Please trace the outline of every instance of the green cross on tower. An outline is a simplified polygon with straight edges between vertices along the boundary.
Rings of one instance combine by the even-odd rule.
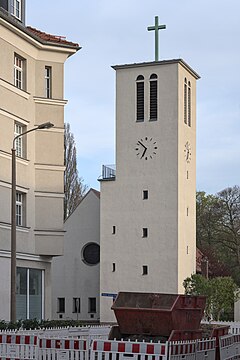
[[[162,29],[166,29],[166,25],[159,25],[158,22],[158,16],[155,16],[155,26],[150,26],[146,29],[149,31],[150,31],[154,30],[155,32],[155,61],[158,61],[159,48],[158,31]]]

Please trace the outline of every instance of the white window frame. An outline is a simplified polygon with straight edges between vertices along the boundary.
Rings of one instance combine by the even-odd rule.
[[[25,158],[26,154],[26,137],[24,136],[19,136],[15,141],[16,156],[21,158]],[[22,134],[26,131],[26,126],[20,123],[16,122],[15,121],[14,128],[14,137],[16,137]]]
[[[18,19],[21,20],[22,18],[21,13],[22,15],[22,0],[11,0],[10,7],[11,11],[11,15],[12,15]]]
[[[25,62],[27,61],[17,54],[15,54],[14,57],[14,85],[18,88],[22,90],[26,89],[25,88]]]
[[[16,225],[19,226],[24,226],[25,224],[25,194],[18,191],[16,193]]]
[[[30,271],[34,269],[31,268],[27,268],[26,275],[26,308],[27,306],[26,313],[26,318],[29,319],[30,317]],[[42,306],[41,307],[41,313],[42,311],[41,318],[44,319],[45,317],[45,312],[44,303],[45,293],[44,289],[45,285],[45,270],[42,269],[41,272],[42,283],[41,286],[42,286],[41,293],[42,294],[41,299]]]
[[[45,66],[45,97],[47,98],[51,98],[52,96],[52,68],[49,66]]]

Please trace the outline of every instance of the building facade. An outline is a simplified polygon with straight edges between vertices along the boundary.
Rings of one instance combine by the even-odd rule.
[[[76,53],[79,48],[78,44],[69,42],[62,38],[45,33],[25,25],[25,0],[0,0],[0,46],[1,50],[0,65],[0,280],[1,284],[0,293],[1,302],[0,311],[0,319],[9,320],[10,308],[10,284],[11,192],[11,152],[14,137],[23,133],[41,124],[49,121],[53,123],[54,127],[48,130],[38,130],[19,138],[16,142],[17,189],[16,198],[17,244],[17,278],[16,282],[17,302],[17,319],[36,318],[51,318],[51,263],[53,256],[63,255],[63,208],[64,186],[63,180],[64,166],[64,107],[67,102],[64,98],[63,78],[64,72],[64,63],[68,57]]]
[[[90,189],[76,209],[66,220],[64,226],[65,233],[64,238],[64,256],[53,258],[52,269],[52,319],[71,319],[89,321],[94,321],[99,320],[99,302],[100,254],[100,193],[94,189]]]
[[[114,296],[120,291],[132,291],[174,293],[183,293],[183,280],[196,271],[196,223],[195,197],[196,185],[196,80],[200,77],[182,60],[159,61],[113,67],[116,72],[116,170],[104,166],[101,183],[100,234],[101,253],[100,262],[100,321],[114,321],[113,312],[110,310]]]

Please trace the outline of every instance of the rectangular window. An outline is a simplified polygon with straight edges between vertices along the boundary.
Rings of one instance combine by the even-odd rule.
[[[40,320],[44,318],[44,270],[37,269],[19,268],[18,266],[16,274],[16,309],[17,319],[36,319]]]
[[[187,206],[187,217],[189,214],[189,208]]]
[[[26,64],[26,60],[19,56],[20,55],[15,54],[14,59],[14,85],[18,88],[24,90],[26,89],[25,84],[25,79],[26,75],[25,68]]]
[[[47,98],[51,98],[52,96],[52,85],[51,87],[52,81],[52,68],[48,66],[46,66],[45,69],[45,97]]]
[[[80,298],[73,298],[73,313],[80,313],[81,309],[80,311],[81,308],[80,303]]]
[[[112,229],[112,234],[116,234],[116,226],[113,226]]]
[[[114,262],[112,265],[112,272],[115,272],[116,270],[116,264]]]
[[[96,298],[88,298],[88,312],[91,313],[96,313]]]
[[[22,137],[17,138],[15,142],[16,156],[21,157],[25,157],[25,145],[24,140],[25,142],[25,138],[24,136]],[[14,137],[15,137],[22,134],[26,131],[26,127],[18,123],[15,123],[14,133]]]
[[[60,313],[65,313],[65,298],[58,298],[57,301],[57,312]]]
[[[25,223],[26,216],[25,218],[25,202],[26,204],[25,197],[26,195],[20,192],[16,192],[16,225],[19,226],[23,226],[27,225]]]
[[[143,190],[143,198],[144,200],[148,199],[148,190]]]
[[[143,228],[142,231],[142,237],[144,238],[148,237],[148,228]]]
[[[10,8],[11,14],[12,15],[18,19],[21,20],[21,13],[22,1],[20,0],[11,0],[10,4]]]
[[[147,265],[143,265],[142,270],[142,275],[147,275],[148,273],[148,266]]]

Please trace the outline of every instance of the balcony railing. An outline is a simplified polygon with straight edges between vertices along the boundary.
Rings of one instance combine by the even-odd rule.
[[[100,181],[103,180],[115,180],[116,176],[116,165],[103,165],[102,168],[102,174],[99,179]]]

